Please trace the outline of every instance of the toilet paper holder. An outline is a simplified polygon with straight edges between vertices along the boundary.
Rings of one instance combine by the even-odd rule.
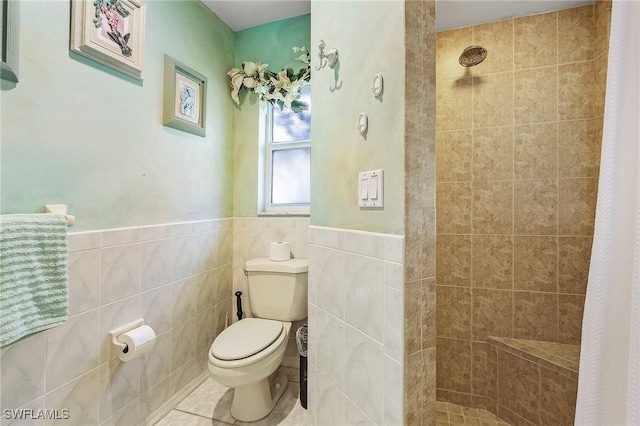
[[[110,331],[109,332],[111,339],[112,346],[116,354],[128,352],[128,348],[127,344],[118,341],[118,337],[123,334],[141,326],[144,325],[144,318],[139,319],[134,321],[117,328]]]

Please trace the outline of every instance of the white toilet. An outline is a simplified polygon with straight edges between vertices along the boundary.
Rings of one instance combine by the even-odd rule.
[[[272,261],[267,258],[260,258],[247,261],[245,269],[247,273],[251,310],[255,318],[246,318],[231,325],[218,335],[211,346],[208,363],[209,370],[214,380],[223,385],[235,388],[231,411],[232,416],[238,420],[246,422],[256,421],[268,415],[284,392],[288,383],[286,378],[278,369],[286,349],[291,328],[291,321],[301,320],[307,317],[307,278],[308,264],[307,259],[292,259],[280,262]]]

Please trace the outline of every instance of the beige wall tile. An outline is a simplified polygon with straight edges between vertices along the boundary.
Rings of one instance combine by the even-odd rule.
[[[458,286],[471,287],[471,235],[439,235],[437,238],[436,268],[437,280],[437,285]]]
[[[432,114],[426,114],[426,109],[424,100],[427,96],[426,80],[424,72],[421,68],[406,65],[405,68],[405,103],[411,107],[405,108],[405,136],[415,138],[419,138],[423,137],[423,130],[428,122],[428,117]]]
[[[609,0],[599,0],[594,4],[595,36],[595,51],[594,55],[596,58],[604,52],[608,50],[609,34],[610,30],[611,10],[612,2]]]
[[[434,139],[425,139],[411,138],[407,137],[405,143],[405,209],[410,210],[424,208],[435,207],[435,166],[434,161],[436,148]]]
[[[512,337],[513,333],[512,321],[513,317],[513,299],[511,291],[503,290],[481,289],[474,288],[472,291],[473,307],[472,328],[473,340],[480,341],[485,341],[489,336],[506,337]]]
[[[592,237],[558,237],[559,252],[558,283],[558,291],[561,293],[586,294],[587,282],[591,255]]]
[[[487,58],[481,63],[475,67],[473,72],[477,74],[487,74],[513,70],[513,20],[504,20],[487,24],[472,27],[473,31],[473,44],[483,46],[488,52]]]
[[[558,337],[557,293],[551,293],[521,292],[519,291],[514,293],[514,337],[520,339],[549,341],[556,342]]]
[[[458,59],[465,48],[473,44],[473,36],[471,27],[462,28],[441,32],[437,34],[436,51],[436,71],[438,80],[445,79],[454,79],[471,76],[472,68],[465,68],[459,64]]]
[[[491,180],[506,180],[512,178],[513,168],[513,126],[502,126],[500,127],[493,127],[473,130],[473,180],[478,180],[482,181]]]
[[[471,336],[471,290],[468,288],[437,286],[437,316],[436,320],[438,336],[462,339],[469,339]]]
[[[572,8],[558,11],[558,63],[561,64],[589,60],[594,58],[594,45],[593,41],[595,37],[594,14],[593,5],[583,6],[584,7]]]
[[[576,406],[577,390],[577,380],[560,374],[541,366],[540,371],[540,423],[544,425],[570,425],[574,424]]]
[[[556,219],[557,215],[557,202],[558,198],[557,181],[553,179],[545,179],[541,180],[524,180],[515,182],[514,197],[514,230],[515,234],[524,235],[546,235],[555,234],[557,231]]]
[[[559,235],[566,235],[587,236],[593,234],[597,188],[597,179],[585,178],[583,179],[561,179],[559,182]]]
[[[558,81],[559,85],[558,96],[558,116],[559,120],[570,120],[590,118],[594,117],[594,98],[593,94],[594,78],[594,70],[593,61],[587,61],[562,65],[558,66]]]
[[[490,181],[486,182],[473,182],[473,229],[474,233],[488,234],[507,234],[512,232],[513,181]]]
[[[423,30],[422,2],[413,1],[405,2],[405,24],[404,28],[405,36],[405,64],[422,68],[424,57],[422,54],[423,38],[424,31]]]
[[[514,236],[514,288],[519,290],[555,292],[557,287],[557,264],[558,252],[556,236]]]
[[[598,117],[604,114],[604,107],[606,91],[607,70],[608,64],[608,52],[606,51],[594,60],[594,66],[594,116]]]
[[[437,176],[437,181],[445,181],[449,182],[462,181],[470,181],[472,178],[472,134],[471,130],[460,130],[458,131],[437,132],[436,139],[436,160],[437,166],[436,170]]]
[[[487,288],[513,289],[513,245],[511,236],[499,235],[473,235],[472,283],[473,287]]]
[[[600,120],[592,119],[586,120],[564,121],[559,123],[558,146],[558,151],[559,173],[560,177],[598,177],[600,149],[601,144],[597,137],[596,126]]]
[[[405,357],[406,361],[404,368],[405,385],[404,388],[404,410],[405,424],[421,424],[421,410],[426,401],[424,390],[424,384],[426,380],[426,371],[421,352],[416,352]]]
[[[549,66],[547,67],[537,68],[518,71],[514,72],[514,123],[519,124],[546,122],[556,120],[557,102],[557,66]]]
[[[473,127],[478,128],[507,125],[513,124],[513,72],[504,72],[502,73],[479,76],[473,78]]]
[[[472,127],[472,78],[463,78],[455,80],[444,80],[439,82],[436,97],[436,130],[441,131],[449,130],[468,129]]]
[[[437,186],[437,229],[438,233],[450,233],[469,234],[471,231],[471,183],[439,183]]]
[[[481,342],[472,342],[472,388],[471,393],[477,395],[487,395],[488,377],[488,363],[487,354],[488,344]]]
[[[552,12],[514,19],[514,63],[515,69],[523,69],[551,65],[556,65],[557,37],[557,12]]]
[[[539,369],[538,365],[503,351],[499,349],[498,354],[498,387],[497,403],[515,413],[536,424],[538,423],[539,395]]]
[[[559,343],[574,344],[580,345],[581,340],[582,322],[584,306],[585,296],[579,295],[570,295],[558,294],[559,318]]]
[[[422,280],[421,284],[423,288],[423,299],[421,317],[421,346],[423,350],[430,348],[435,347],[436,343],[436,337],[437,333],[436,326],[436,305],[437,299],[436,280],[433,278]]]
[[[405,354],[410,355],[418,352],[421,348],[421,320],[422,304],[424,300],[424,291],[420,281],[405,282],[404,301],[404,316]]]
[[[548,123],[541,123],[522,125],[518,125],[514,127],[514,178],[519,179],[542,178],[553,178],[557,177],[557,133],[558,124],[554,122]]]
[[[436,371],[436,378],[437,388],[453,391],[471,393],[471,342],[459,340],[442,338],[438,338],[436,352],[436,360],[437,364]]]

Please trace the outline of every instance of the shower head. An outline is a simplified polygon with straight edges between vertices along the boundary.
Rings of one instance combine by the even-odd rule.
[[[483,61],[487,56],[487,50],[481,46],[475,45],[465,48],[459,58],[459,62],[461,66],[467,67],[471,67],[477,65]]]

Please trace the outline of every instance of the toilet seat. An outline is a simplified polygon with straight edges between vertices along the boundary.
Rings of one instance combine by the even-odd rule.
[[[287,330],[282,322],[257,318],[247,318],[233,324],[221,332],[212,343],[209,353],[209,360],[212,364],[222,368],[236,368],[252,364],[271,355],[283,344],[287,337]]]

